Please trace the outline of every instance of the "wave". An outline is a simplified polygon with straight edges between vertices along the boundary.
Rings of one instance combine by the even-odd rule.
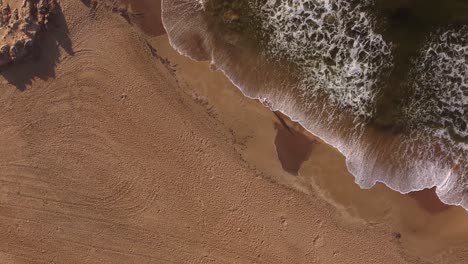
[[[324,93],[329,98],[332,105],[339,107],[350,107],[356,116],[368,116],[372,114],[372,104],[375,100],[376,94],[376,86],[382,74],[387,74],[393,60],[391,52],[392,44],[383,40],[382,36],[374,32],[372,17],[364,15],[362,8],[368,3],[359,4],[354,6],[348,1],[340,0],[336,1],[297,1],[285,2],[269,1],[258,7],[264,22],[264,28],[269,32],[272,41],[269,42],[267,52],[276,55],[283,54],[296,63],[304,73],[301,86],[306,96],[315,96],[320,93]]]
[[[415,30],[428,33],[423,35],[399,34],[402,21],[406,23],[412,19],[410,9],[398,7],[375,8],[375,1],[339,0],[244,0],[238,1],[216,0],[167,0],[162,3],[163,22],[173,47],[181,53],[197,60],[210,60],[213,66],[221,70],[248,97],[259,99],[273,110],[279,110],[302,124],[305,128],[342,152],[346,158],[348,168],[362,188],[370,188],[379,181],[399,192],[406,193],[435,186],[439,197],[444,203],[462,206],[468,210],[467,192],[468,188],[468,27],[457,22]]]

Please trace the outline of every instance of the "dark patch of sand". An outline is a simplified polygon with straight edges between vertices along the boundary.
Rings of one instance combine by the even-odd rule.
[[[280,122],[274,125],[277,132],[275,139],[275,144],[279,160],[280,160],[282,167],[285,171],[293,175],[297,176],[303,162],[305,162],[309,157],[313,147],[316,142],[291,126],[289,126],[285,120],[286,116],[282,115],[281,113],[275,112],[275,114]]]
[[[408,194],[411,197],[416,200],[421,207],[427,211],[434,214],[440,213],[452,207],[452,206],[442,203],[438,197],[435,191],[435,187],[430,189],[426,189],[421,191],[412,192]]]
[[[148,1],[122,0],[122,3],[129,5],[130,9],[134,16],[132,18],[133,22],[139,25],[142,30],[146,33],[152,36],[157,36],[165,34],[165,30],[160,19],[161,15],[161,1]]]

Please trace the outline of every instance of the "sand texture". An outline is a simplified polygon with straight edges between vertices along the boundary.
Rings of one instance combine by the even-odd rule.
[[[60,0],[62,18],[39,35],[39,55],[7,67],[1,72],[0,92],[0,263],[292,263],[464,263],[468,256],[468,215],[462,208],[440,206],[429,191],[410,196],[401,195],[381,186],[365,191],[360,189],[346,170],[344,159],[338,152],[312,135],[280,113],[274,113],[260,103],[245,97],[219,72],[210,70],[208,62],[196,62],[180,55],[171,48],[159,21],[160,6],[158,1],[126,1],[120,5],[114,1]]]

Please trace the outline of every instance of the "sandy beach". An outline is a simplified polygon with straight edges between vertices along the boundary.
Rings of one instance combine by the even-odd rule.
[[[2,70],[0,100],[0,263],[334,263],[465,263],[468,258],[468,213],[461,208],[442,204],[432,189],[403,196],[380,184],[369,190],[361,190],[346,169],[344,157],[337,151],[279,112],[273,112],[258,101],[246,98],[221,72],[210,69],[209,62],[197,62],[178,54],[170,45],[160,19],[160,0],[126,0],[117,5],[112,1],[60,0],[64,20],[40,35],[40,54]]]

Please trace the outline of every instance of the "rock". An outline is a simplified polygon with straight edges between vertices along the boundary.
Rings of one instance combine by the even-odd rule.
[[[11,16],[11,9],[8,3],[4,8],[3,5],[1,9],[2,17],[2,25],[4,24],[8,24],[9,21]]]
[[[14,63],[18,62],[28,56],[32,50],[38,35],[42,30],[47,30],[47,26],[51,18],[60,13],[60,8],[58,0],[23,0],[22,4],[17,6],[12,10],[10,4],[20,0],[0,0],[0,49],[0,68],[5,67]]]
[[[11,63],[10,49],[9,45],[5,45],[0,48],[0,67],[7,65]]]

